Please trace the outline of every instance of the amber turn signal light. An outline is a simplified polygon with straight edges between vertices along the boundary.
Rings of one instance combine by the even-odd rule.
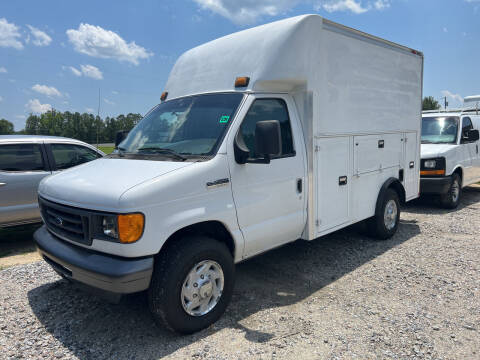
[[[138,240],[142,236],[144,227],[144,215],[139,213],[132,214],[118,215],[118,227],[119,239],[121,243],[132,243]]]
[[[420,175],[437,175],[435,176],[441,175],[445,175],[445,170],[441,169],[443,170],[424,170],[420,171]]]
[[[235,87],[247,87],[249,83],[249,77],[237,77],[235,81]]]
[[[167,93],[166,91],[162,93],[160,99],[162,100],[160,101],[165,101],[168,95],[168,91]]]

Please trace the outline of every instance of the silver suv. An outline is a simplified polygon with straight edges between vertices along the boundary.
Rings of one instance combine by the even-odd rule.
[[[41,221],[37,198],[37,190],[40,180],[46,176],[71,167],[105,156],[103,152],[88,144],[74,139],[60,137],[20,135],[6,135],[0,137],[0,228],[5,227],[38,222]]]

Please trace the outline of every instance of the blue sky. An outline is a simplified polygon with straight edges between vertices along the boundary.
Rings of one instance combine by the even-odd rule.
[[[32,1],[1,1],[0,6],[0,116],[14,123],[16,130],[23,129],[27,114],[44,112],[52,107],[61,111],[97,112],[99,88],[101,96],[100,116],[115,116],[122,113],[137,112],[144,114],[157,103],[171,68],[179,55],[190,48],[221,36],[253,26],[287,17],[308,13],[316,13],[340,23],[422,51],[425,55],[424,95],[431,95],[438,99],[446,94],[451,106],[459,105],[463,96],[480,94],[479,48],[480,30],[480,0],[202,0],[70,1],[64,0]]]

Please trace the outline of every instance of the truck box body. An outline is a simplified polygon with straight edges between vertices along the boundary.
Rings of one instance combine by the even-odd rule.
[[[423,65],[423,55],[416,51],[332,22],[315,15],[305,15],[268,24],[223,37],[188,51],[179,58],[172,71],[165,88],[170,99],[199,93],[235,91],[234,76],[250,76],[247,92],[290,93],[294,99],[306,142],[308,174],[308,209],[307,224],[302,238],[313,239],[351,223],[362,220],[374,214],[376,195],[382,183],[391,176],[398,177],[399,170],[403,171],[406,201],[419,197],[419,160]],[[333,179],[347,175],[347,184],[341,187]],[[382,140],[384,145],[380,149],[378,145]]]

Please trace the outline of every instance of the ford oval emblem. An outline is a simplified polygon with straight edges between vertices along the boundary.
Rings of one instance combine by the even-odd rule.
[[[63,219],[60,217],[55,217],[54,220],[55,224],[59,226],[62,226],[63,224]]]

